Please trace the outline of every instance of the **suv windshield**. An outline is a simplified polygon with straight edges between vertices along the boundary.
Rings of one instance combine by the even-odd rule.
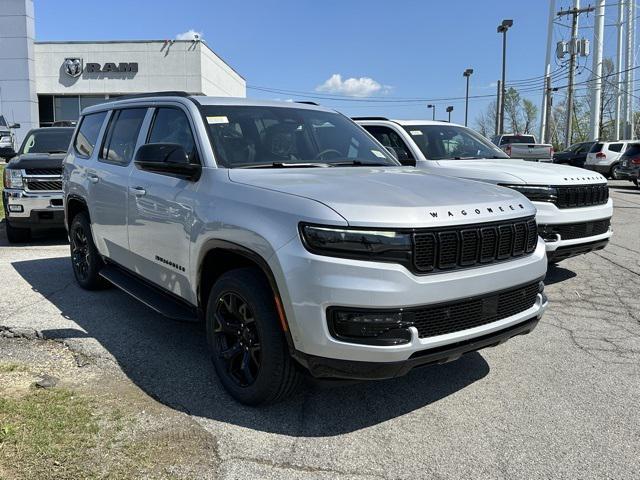
[[[340,114],[309,109],[265,106],[205,106],[201,107],[209,129],[211,141],[218,163],[229,168],[274,168],[290,166],[309,167],[377,165],[394,166],[401,165],[353,122]]]
[[[509,159],[505,153],[486,139],[472,130],[461,126],[436,124],[436,125],[403,126],[428,160],[449,160],[472,159]]]
[[[19,154],[36,153],[66,153],[70,143],[74,130],[73,128],[56,129],[50,128],[46,128],[33,131],[29,134],[21,146]]]

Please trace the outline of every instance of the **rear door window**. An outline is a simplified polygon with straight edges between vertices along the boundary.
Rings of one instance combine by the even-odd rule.
[[[141,126],[147,111],[147,108],[133,108],[114,111],[110,120],[100,156],[100,160],[121,165],[128,165],[132,160]]]
[[[614,144],[610,144],[608,148],[611,151],[616,152],[620,152],[622,151],[623,143],[612,143]]]
[[[99,133],[107,113],[106,111],[87,115],[84,116],[74,142],[74,147],[79,154],[86,157],[90,157],[97,142]]]

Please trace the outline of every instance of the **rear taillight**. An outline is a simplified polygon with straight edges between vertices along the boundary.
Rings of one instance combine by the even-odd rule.
[[[550,156],[553,157],[554,153],[555,153],[553,147],[550,147]]]
[[[640,165],[640,157],[636,157],[631,159],[631,163],[635,165]]]
[[[601,152],[600,152],[596,154],[596,158],[606,158],[606,154]]]

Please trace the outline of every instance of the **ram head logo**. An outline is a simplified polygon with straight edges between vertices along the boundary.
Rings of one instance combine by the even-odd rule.
[[[74,78],[80,76],[83,70],[83,62],[81,58],[65,58],[63,65],[64,70],[66,74]]]

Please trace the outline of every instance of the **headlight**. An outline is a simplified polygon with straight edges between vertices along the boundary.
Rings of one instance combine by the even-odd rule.
[[[555,187],[541,186],[517,185],[506,185],[502,184],[501,186],[513,189],[521,193],[531,201],[548,202],[554,203],[557,199],[557,190]]]
[[[23,173],[23,170],[17,169],[12,169],[6,168],[4,171],[4,188],[15,188],[19,189],[23,188],[23,181],[22,177]]]
[[[306,248],[313,253],[324,255],[348,258],[363,259],[375,261],[389,261],[405,263],[410,259],[412,242],[410,233],[391,231],[358,229],[354,228],[340,228],[324,226],[309,225],[301,224],[300,229],[302,238]]]

